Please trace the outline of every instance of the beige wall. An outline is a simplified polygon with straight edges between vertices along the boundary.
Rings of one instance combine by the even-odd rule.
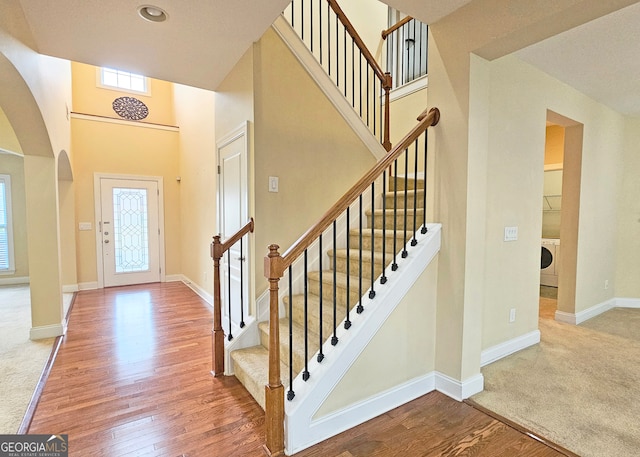
[[[541,201],[547,109],[583,124],[582,157],[577,182],[579,186],[579,217],[577,229],[577,249],[575,309],[563,311],[575,313],[613,298],[613,280],[615,276],[616,218],[617,214],[616,201],[619,170],[624,148],[624,117],[513,57],[505,57],[489,64],[491,75],[490,125],[488,167],[491,173],[487,184],[486,241],[483,349],[537,329],[539,262],[541,223]],[[518,226],[518,241],[505,243],[502,239],[505,226]],[[516,323],[508,323],[509,308],[516,308]],[[608,291],[603,287],[606,279],[611,283]]]
[[[437,256],[422,273],[413,286],[387,319],[381,329],[371,340],[354,364],[337,384],[314,416],[320,418],[365,400],[411,380],[432,373],[435,368],[435,334],[436,288],[438,269]]]
[[[2,275],[0,278],[15,277],[29,277],[28,251],[27,246],[27,231],[25,190],[24,157],[8,154],[0,154],[0,174],[7,174],[11,176],[11,197],[13,230],[15,273],[12,275]]]
[[[615,280],[615,295],[619,297],[640,298],[640,255],[640,238],[638,234],[640,219],[640,182],[638,178],[640,171],[640,119],[626,119],[625,130],[625,143],[622,161],[624,165],[621,171],[619,183],[619,190],[617,202],[619,208],[617,220],[618,224],[617,237],[617,256]]]
[[[273,243],[280,245],[282,253],[328,210],[332,204],[374,164],[374,157],[345,122],[275,33],[270,29],[260,40],[255,59],[256,96],[255,127],[255,177],[256,255],[261,257],[266,254],[266,246]],[[268,190],[268,176],[278,176],[280,192],[271,194]],[[256,285],[258,294],[266,288],[266,280],[257,279]],[[260,266],[257,277],[263,278]]]
[[[164,194],[165,274],[170,275],[181,274],[180,195],[180,186],[176,179],[180,168],[180,156],[179,133],[175,129],[169,130],[149,125],[143,122],[112,123],[96,118],[73,118],[71,123],[75,196],[77,253],[77,277],[80,284],[97,282],[95,234],[94,173],[146,176],[163,176]],[[73,92],[74,100],[73,111],[91,115],[118,117],[115,113],[109,111],[113,98],[129,94],[97,87],[95,67],[73,63]],[[167,82],[152,80],[152,96],[143,99],[150,111],[149,118],[158,123],[174,122],[173,87]],[[77,231],[78,222],[93,222],[93,231]]]
[[[132,93],[105,88],[97,87],[99,81],[98,68],[91,65],[73,62],[72,66],[73,76],[73,111],[77,113],[103,116],[116,118],[120,118],[113,109],[112,104],[116,98],[125,96],[139,99],[149,108],[149,114],[142,122],[172,125],[176,124],[173,107],[171,106],[173,98],[173,85],[168,82],[149,78],[148,81],[150,90],[148,95],[140,93]]]
[[[19,142],[11,125],[4,112],[0,107],[0,149],[16,153],[22,154],[22,150],[20,146]]]
[[[214,92],[176,84],[174,88],[176,121],[180,127],[179,145],[180,151],[180,185],[181,259],[181,273],[190,281],[196,284],[210,294],[213,294],[213,263],[210,256],[209,246],[216,231],[216,150],[214,126],[215,122]]]

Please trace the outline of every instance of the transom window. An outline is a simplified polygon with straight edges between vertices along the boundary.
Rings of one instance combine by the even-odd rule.
[[[11,180],[10,175],[0,174],[0,274],[10,274],[15,272],[14,262],[12,229],[11,216]]]
[[[131,91],[141,93],[148,93],[148,88],[147,79],[145,76],[133,73],[105,67],[100,68],[100,82],[103,87],[110,88],[119,89],[127,91]]]

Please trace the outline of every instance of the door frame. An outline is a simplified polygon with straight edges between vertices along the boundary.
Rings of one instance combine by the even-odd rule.
[[[99,223],[101,220],[101,179],[113,179],[139,181],[153,181],[157,183],[158,189],[158,207],[159,248],[160,282],[166,282],[165,253],[164,203],[163,176],[157,176],[132,175],[120,174],[94,173],[94,228],[96,252],[97,288],[104,288],[103,246],[101,233],[99,229]]]
[[[218,235],[221,231],[223,217],[222,186],[222,169],[220,155],[222,149],[240,139],[243,138],[243,143],[242,158],[244,165],[241,171],[242,175],[242,179],[246,184],[245,194],[241,196],[245,211],[243,215],[246,220],[241,225],[247,222],[250,214],[249,202],[250,188],[249,173],[250,175],[249,152],[250,145],[249,140],[249,121],[245,121],[216,142],[216,162],[217,170],[216,199],[216,224]],[[246,303],[247,309],[247,317],[254,315],[253,299],[254,295],[254,284],[252,279],[254,251],[253,240],[251,236],[248,239],[245,256],[249,259],[244,265],[246,276],[246,283],[245,287],[247,291]],[[228,320],[230,316],[225,315],[228,311],[224,305],[222,311],[223,327],[228,326]],[[226,278],[221,278],[222,283],[226,283]],[[223,257],[222,262],[226,262],[226,256]]]

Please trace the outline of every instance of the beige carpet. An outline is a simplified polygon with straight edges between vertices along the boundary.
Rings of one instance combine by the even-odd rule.
[[[551,301],[541,301],[541,341],[539,345],[526,349],[483,368],[485,391],[471,398],[478,403],[584,457],[640,456],[640,309],[614,309],[578,326],[573,326],[542,317],[550,314]]]
[[[55,339],[32,341],[28,338],[31,325],[30,296],[28,286],[2,286],[0,290],[0,400],[0,434],[13,434],[17,432],[43,369],[48,359]],[[68,309],[72,294],[65,294],[65,309]]]

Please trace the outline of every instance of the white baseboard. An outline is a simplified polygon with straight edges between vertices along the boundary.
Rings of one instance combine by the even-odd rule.
[[[97,280],[92,282],[88,282],[78,283],[78,289],[81,290],[93,290],[98,289],[98,284]]]
[[[165,278],[165,282],[178,282],[183,281],[184,275],[178,274],[174,274],[176,275],[166,275]]]
[[[25,285],[30,283],[30,279],[28,276],[24,277],[17,277],[13,276],[15,277],[0,277],[0,285]]]
[[[62,288],[62,292],[65,293],[74,293],[79,291],[79,287],[78,284],[70,284],[68,285],[63,285]]]
[[[435,372],[435,389],[455,400],[460,401],[470,397],[475,394],[481,392],[484,388],[484,380],[483,375],[479,373],[463,381],[459,381],[439,372]]]
[[[640,308],[640,299],[636,298],[616,298],[615,301],[615,307],[626,308]]]
[[[481,354],[481,367],[487,365],[507,356],[540,342],[540,330],[535,330],[486,349]]]
[[[55,337],[59,336],[64,335],[66,328],[61,324],[55,324],[46,326],[32,327],[30,330],[30,340],[36,340]]]
[[[199,296],[211,306],[213,306],[213,296],[197,284],[184,275],[179,275],[181,281],[195,292]]]
[[[555,320],[560,322],[577,325],[617,306],[617,299],[614,298],[593,306],[587,309],[574,314],[561,311],[556,311],[555,316]]]

